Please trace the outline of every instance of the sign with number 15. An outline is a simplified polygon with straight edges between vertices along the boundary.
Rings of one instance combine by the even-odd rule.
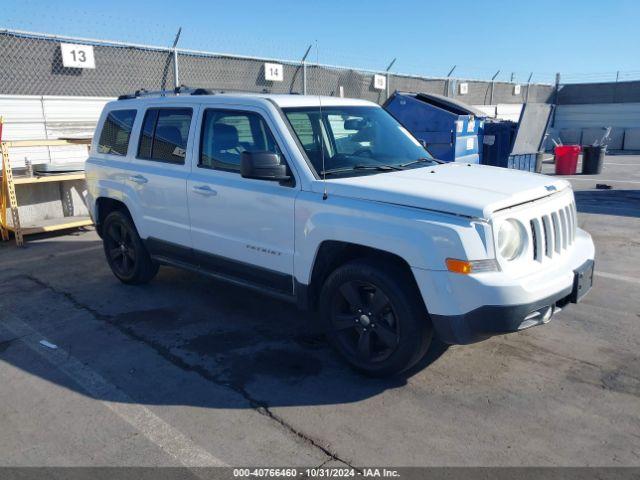
[[[374,89],[379,90],[385,90],[386,88],[386,78],[384,75],[376,74],[374,76]]]
[[[84,68],[95,69],[93,46],[89,45],[85,45],[61,43],[60,45],[63,64],[64,67],[75,68]]]

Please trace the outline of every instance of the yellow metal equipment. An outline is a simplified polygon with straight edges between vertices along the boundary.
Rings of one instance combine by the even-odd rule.
[[[1,201],[0,222],[0,232],[3,240],[9,240],[9,232],[13,232],[17,246],[23,246],[24,242],[23,236],[29,234],[40,233],[91,225],[93,221],[88,217],[67,217],[53,220],[46,220],[37,225],[21,225],[16,194],[15,185],[35,184],[76,180],[85,180],[84,172],[80,173],[26,177],[14,177],[9,158],[9,147],[46,147],[76,144],[89,144],[91,139],[82,139],[80,140],[35,140],[5,141],[0,143],[2,158],[2,180],[0,196]],[[6,212],[10,211],[10,222]]]

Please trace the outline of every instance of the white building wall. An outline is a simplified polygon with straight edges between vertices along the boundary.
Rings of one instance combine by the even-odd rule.
[[[0,115],[4,120],[2,140],[32,140],[74,138],[92,138],[95,126],[105,103],[113,99],[108,97],[27,96],[7,95],[0,95]],[[49,163],[73,163],[86,160],[87,154],[87,145],[72,145],[56,147],[14,148],[9,151],[13,168],[24,166],[26,157],[34,164]]]
[[[492,118],[496,118],[502,120],[507,120],[515,122],[519,122],[520,115],[523,105],[524,104],[498,104],[494,105],[474,105],[475,108],[483,112],[488,116]]]

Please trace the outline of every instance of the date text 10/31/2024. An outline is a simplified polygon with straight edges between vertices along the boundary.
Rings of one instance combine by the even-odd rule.
[[[306,478],[353,478],[357,477],[370,478],[399,478],[400,474],[397,470],[384,468],[365,468],[358,470],[351,468],[308,468],[304,469],[288,468],[257,468],[251,469],[245,468],[233,469],[233,474],[234,478],[251,477],[274,478],[295,478],[302,475]]]

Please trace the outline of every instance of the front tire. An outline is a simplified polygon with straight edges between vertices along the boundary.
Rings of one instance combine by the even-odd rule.
[[[107,216],[103,225],[103,245],[108,264],[116,277],[125,284],[142,284],[147,283],[157,275],[158,265],[151,258],[140,237],[131,219],[126,213],[119,211],[114,211]]]
[[[432,328],[425,308],[412,276],[393,262],[379,262],[371,260],[356,260],[339,267],[327,279],[320,294],[320,312],[329,343],[358,371],[371,376],[388,376],[398,374],[416,364],[426,353],[432,338]]]

